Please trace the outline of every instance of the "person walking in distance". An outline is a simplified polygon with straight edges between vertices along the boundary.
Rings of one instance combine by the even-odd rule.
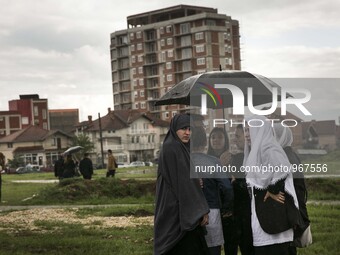
[[[112,151],[110,148],[108,151],[108,157],[107,170],[106,177],[110,177],[110,176],[114,177],[115,176],[116,168],[117,164],[116,166],[116,161],[112,153]]]
[[[91,159],[89,157],[89,153],[85,153],[84,156],[84,158],[80,161],[79,166],[80,173],[81,173],[84,179],[91,179],[93,174],[93,165]]]

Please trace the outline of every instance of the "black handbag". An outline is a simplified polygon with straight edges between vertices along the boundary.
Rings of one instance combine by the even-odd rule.
[[[298,209],[295,206],[293,197],[285,192],[285,203],[283,204],[276,201],[269,197],[267,198],[265,202],[263,201],[266,194],[267,190],[260,190],[255,188],[253,189],[255,200],[255,208],[258,219],[261,227],[266,233],[271,234],[275,234],[280,233],[292,228],[300,227],[304,225],[303,220]]]
[[[263,201],[266,194],[267,190],[260,190],[255,188],[253,189],[255,200],[255,208],[257,217],[259,221],[261,227],[266,233],[271,234],[275,234],[283,232],[291,228],[289,223],[288,218],[286,207],[286,203],[282,204],[276,201],[269,197],[265,202]]]

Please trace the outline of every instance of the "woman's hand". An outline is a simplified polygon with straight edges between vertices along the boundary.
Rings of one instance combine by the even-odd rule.
[[[264,198],[264,202],[266,201],[268,197],[270,197],[274,200],[280,203],[284,204],[285,200],[285,196],[283,195],[286,195],[282,192],[277,193],[279,194],[273,194],[268,191],[267,192]]]
[[[200,224],[202,226],[208,225],[209,223],[209,215],[207,214],[206,213],[203,217],[203,218]]]

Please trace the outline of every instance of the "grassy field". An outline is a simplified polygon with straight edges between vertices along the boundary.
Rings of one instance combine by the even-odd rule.
[[[122,227],[105,225],[105,219],[112,217],[137,217],[152,216],[154,209],[153,203],[154,199],[155,172],[144,169],[125,169],[118,169],[116,178],[104,178],[106,170],[96,170],[92,181],[86,181],[81,178],[70,179],[59,184],[53,183],[16,183],[12,181],[43,180],[55,180],[53,173],[40,173],[16,175],[3,175],[3,185],[2,192],[3,198],[6,202],[0,205],[43,205],[47,205],[115,204],[116,206],[102,208],[98,207],[77,209],[75,218],[84,219],[91,217],[99,217],[90,226],[70,221],[47,220],[47,217],[41,217],[33,222],[34,227],[30,229],[0,221],[0,254],[80,254],[84,255],[91,254],[152,254],[153,232],[153,227],[149,224]],[[340,205],[315,205],[309,204],[308,210],[312,224],[313,243],[310,247],[298,250],[298,254],[305,255],[338,255],[340,248]],[[306,179],[310,200],[335,200],[340,201],[340,178],[322,178],[318,179]],[[12,211],[0,213],[0,216],[11,215]],[[130,206],[121,206],[117,204],[135,204]],[[66,212],[72,209],[62,209]]]

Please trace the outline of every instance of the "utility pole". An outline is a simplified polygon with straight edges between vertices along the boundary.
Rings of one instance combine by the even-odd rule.
[[[98,113],[99,127],[100,140],[101,150],[101,154],[102,166],[104,169],[104,155],[103,146],[102,131],[101,120],[100,113]]]

